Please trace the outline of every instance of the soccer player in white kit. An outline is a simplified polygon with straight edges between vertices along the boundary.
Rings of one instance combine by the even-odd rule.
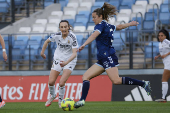
[[[53,62],[51,69],[51,72],[50,72],[48,84],[49,84],[49,91],[51,95],[51,96],[47,102],[45,104],[46,107],[50,106],[52,101],[56,98],[55,89],[55,82],[58,76],[63,69],[63,73],[60,79],[59,84],[59,98],[58,102],[60,109],[61,107],[61,102],[64,97],[65,91],[65,84],[70,75],[74,68],[76,64],[77,60],[77,52],[78,45],[77,40],[75,35],[70,29],[70,25],[68,21],[66,20],[61,20],[61,22],[59,24],[60,32],[59,32],[54,35],[50,37],[45,41],[41,52],[41,55],[45,60],[46,56],[44,53],[45,50],[49,42],[56,42],[57,46],[57,47],[54,53]]]
[[[163,29],[159,31],[158,36],[158,41],[160,42],[159,45],[159,50],[160,54],[154,58],[155,60],[160,57],[161,57],[164,65],[164,70],[162,78],[162,99],[158,99],[154,101],[162,102],[166,102],[166,97],[168,90],[168,81],[170,77],[170,43],[169,34],[167,30]]]
[[[4,61],[8,60],[7,59],[7,55],[6,52],[5,45],[4,41],[1,35],[0,36],[0,43],[2,47],[3,55]],[[4,107],[5,105],[5,101],[2,100],[1,95],[0,93],[0,108]]]

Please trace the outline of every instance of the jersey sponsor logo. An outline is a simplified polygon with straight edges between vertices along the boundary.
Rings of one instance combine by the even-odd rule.
[[[75,40],[73,43],[73,46],[77,46],[77,42]]]
[[[58,46],[60,46],[60,48],[70,48],[72,46],[68,45],[65,45],[58,43]]]

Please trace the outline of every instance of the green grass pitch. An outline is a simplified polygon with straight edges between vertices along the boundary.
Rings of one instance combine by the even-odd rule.
[[[46,103],[44,102],[25,102],[19,103],[21,102],[10,103],[6,103],[5,107],[4,107],[0,109],[0,113],[63,113],[67,112],[76,113],[170,113],[170,102],[165,103],[149,102],[125,102],[121,101],[123,102],[86,102],[85,106],[81,107],[82,108],[75,109],[72,111],[64,111],[60,108],[58,108],[58,104],[57,102],[53,102],[51,106],[46,108],[44,104]]]

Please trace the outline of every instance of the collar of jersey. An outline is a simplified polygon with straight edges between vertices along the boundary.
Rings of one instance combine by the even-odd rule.
[[[106,20],[102,20],[99,24],[101,24],[103,22],[108,22]]]

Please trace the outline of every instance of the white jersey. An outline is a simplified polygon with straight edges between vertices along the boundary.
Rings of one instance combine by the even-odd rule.
[[[52,42],[56,42],[57,46],[56,50],[55,50],[53,59],[55,60],[66,61],[69,59],[72,54],[72,49],[74,48],[78,48],[78,45],[77,40],[75,34],[72,33],[74,32],[69,31],[69,32],[68,36],[64,39],[62,37],[62,33],[60,32],[56,33],[56,34],[50,37],[49,38],[50,41]],[[77,59],[77,57],[73,59],[72,62],[76,63]]]
[[[161,56],[166,54],[170,52],[170,41],[166,39],[163,40],[163,41],[159,43],[159,51]],[[163,60],[163,63],[170,62],[170,55],[168,55],[168,56],[161,60]]]

